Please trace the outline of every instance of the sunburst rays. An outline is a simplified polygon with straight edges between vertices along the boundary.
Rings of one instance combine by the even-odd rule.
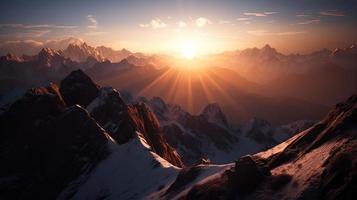
[[[224,103],[231,105],[235,105],[236,101],[227,90],[228,80],[224,79],[218,71],[217,73],[214,69],[204,68],[192,68],[188,67],[184,68],[179,68],[171,67],[149,83],[144,87],[138,91],[138,95],[147,96],[152,96],[159,95],[169,103],[174,103],[182,105],[187,110],[191,112],[197,112],[207,103],[217,102]]]

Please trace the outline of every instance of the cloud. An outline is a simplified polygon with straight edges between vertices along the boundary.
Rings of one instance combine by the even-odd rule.
[[[304,25],[313,24],[320,23],[321,20],[319,19],[311,19],[313,20],[309,20],[297,23],[300,25]]]
[[[276,14],[278,12],[245,12],[244,15],[249,16],[264,17],[268,15]]]
[[[297,14],[296,17],[300,18],[307,17],[310,15],[304,14]]]
[[[342,17],[346,15],[343,13],[343,12],[335,10],[325,10],[327,11],[322,11],[318,13],[321,15],[325,16],[329,16]]]
[[[182,28],[187,26],[187,24],[185,22],[181,21],[180,20],[177,24],[179,28]]]
[[[264,14],[269,15],[278,13],[276,12],[264,12]]]
[[[146,24],[139,24],[140,27],[145,28],[150,27],[154,29],[164,28],[168,25],[166,24],[161,20],[159,18],[155,18],[153,19],[148,23]]]
[[[42,36],[46,34],[51,32],[51,30],[26,30],[22,32],[10,33],[5,33],[1,35],[7,37],[22,38],[37,38]]]
[[[287,36],[298,35],[306,33],[306,31],[293,31],[277,32],[270,32],[266,30],[250,30],[248,31],[247,32],[247,33],[253,35],[257,36],[272,35],[283,36]]]
[[[250,20],[250,18],[244,17],[240,17],[242,18],[237,18],[238,21],[246,21]]]
[[[249,16],[253,16],[262,17],[267,15],[263,13],[253,13],[247,12],[243,14]]]
[[[51,30],[32,30],[34,31],[30,31],[29,34],[30,36],[28,37],[40,37],[46,34],[51,32]]]
[[[38,53],[41,49],[43,47],[43,43],[38,41],[32,40],[19,40],[11,41],[9,40],[2,43],[0,43],[0,55],[4,55],[8,53],[12,53],[17,55],[20,56],[24,54],[29,55],[34,55]]]
[[[74,29],[79,27],[77,26],[65,26],[61,25],[63,26],[56,25],[54,26],[53,27],[53,28],[66,29]]]
[[[74,29],[79,27],[77,26],[59,25],[47,24],[31,24],[27,25],[23,24],[0,24],[0,28],[15,28],[28,29],[45,28],[49,28],[66,29]]]
[[[79,45],[84,43],[84,40],[81,40],[83,39],[71,36],[63,38],[55,39],[46,40],[46,42],[42,44],[44,45],[42,46],[58,50],[59,49],[63,49],[67,48],[69,44],[75,44]]]
[[[94,16],[92,15],[88,15],[87,18],[90,24],[87,26],[87,28],[92,29],[97,29],[98,23],[98,22]]]
[[[16,40],[14,41],[6,41],[2,44],[12,45],[10,44],[22,44],[20,43],[28,44],[34,46],[42,46],[43,44],[42,42],[34,40]]]
[[[42,48],[46,47],[51,48],[56,50],[63,49],[67,48],[69,44],[81,44],[84,42],[82,39],[74,37],[68,37],[64,38],[56,39],[51,39],[44,42],[42,42],[34,40],[8,40],[1,43],[0,41],[0,55],[6,54],[9,52],[13,53],[19,56],[23,54],[30,55],[34,55],[38,53]]]
[[[282,36],[297,35],[304,34],[307,32],[305,31],[288,31],[286,32],[280,32],[276,34]]]
[[[209,24],[213,24],[212,23],[209,19],[202,17],[198,18],[195,20],[195,22],[196,26],[201,27],[205,26]]]

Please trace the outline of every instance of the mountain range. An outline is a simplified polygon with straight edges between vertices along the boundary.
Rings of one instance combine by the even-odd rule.
[[[126,92],[118,92],[110,87],[101,87],[80,69],[71,72],[60,81],[59,85],[53,83],[27,90],[24,95],[10,105],[0,114],[1,150],[0,158],[4,164],[1,171],[0,195],[1,199],[191,199],[283,199],[347,199],[356,194],[356,144],[357,96],[353,95],[344,102],[338,104],[323,118],[317,122],[296,122],[287,126],[272,128],[267,121],[255,119],[236,130],[232,128],[218,104],[208,104],[199,115],[193,115],[185,111],[177,105],[169,105],[159,98],[147,99],[143,97],[134,96]],[[228,164],[215,164],[221,162],[216,150],[221,149],[228,154],[230,149],[233,153]],[[196,155],[197,150],[207,154],[195,164],[189,163],[191,155]],[[250,149],[239,155],[238,151],[243,148],[243,143],[256,150]],[[257,153],[256,144],[262,144],[267,150]],[[189,146],[196,149],[186,149]]]
[[[171,104],[178,104],[190,113],[199,114],[206,104],[217,102],[230,121],[237,125],[246,122],[255,117],[266,120],[275,125],[282,125],[299,120],[317,120],[327,112],[329,106],[346,98],[357,91],[357,71],[352,62],[356,56],[355,51],[355,46],[334,51],[330,51],[326,49],[307,55],[284,55],[268,45],[260,49],[254,48],[226,53],[205,58],[198,58],[197,64],[202,66],[189,69],[171,66],[178,59],[165,55],[148,55],[140,53],[132,53],[125,49],[118,51],[105,47],[92,47],[81,40],[69,39],[56,42],[61,44],[70,43],[66,48],[57,50],[50,48],[44,48],[35,56],[8,54],[0,58],[0,97],[1,105],[5,104],[15,96],[19,96],[25,92],[26,88],[46,84],[51,81],[57,83],[73,70],[82,69],[97,82],[102,85],[109,85],[118,90],[127,90],[136,95],[149,97],[160,97],[165,101]],[[261,76],[269,78],[276,77],[269,81],[257,81]],[[48,45],[57,46],[51,43],[45,43]],[[347,64],[340,60],[349,61]]]

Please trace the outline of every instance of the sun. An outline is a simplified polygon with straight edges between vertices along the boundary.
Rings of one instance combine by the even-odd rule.
[[[195,47],[194,43],[190,42],[187,42],[183,43],[181,47],[181,51],[182,57],[189,60],[193,59],[196,55],[196,45]]]

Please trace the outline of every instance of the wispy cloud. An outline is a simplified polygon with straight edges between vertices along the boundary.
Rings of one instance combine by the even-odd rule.
[[[244,17],[240,17],[242,18],[237,18],[238,21],[247,21],[251,19],[252,18]]]
[[[301,18],[305,17],[309,17],[311,15],[305,14],[297,14],[296,17]]]
[[[18,40],[12,41],[14,40],[7,40],[9,41],[4,41],[3,44],[19,44],[23,43],[28,44],[35,46],[42,46],[43,44],[43,42],[32,40]]]
[[[304,34],[307,32],[305,31],[288,31],[286,32],[280,32],[276,34],[282,36],[297,35]]]
[[[203,17],[199,17],[201,18],[197,18],[195,21],[195,24],[199,27],[203,27],[209,24],[213,24],[212,23],[209,19]]]
[[[276,12],[264,12],[264,14],[269,15],[278,13]]]
[[[88,24],[87,28],[92,29],[97,29],[98,23],[98,22],[94,16],[92,15],[88,15],[87,18],[89,22],[89,26]]]
[[[139,24],[140,27],[145,28],[150,27],[154,29],[164,28],[168,25],[162,21],[162,20],[158,18],[155,18],[153,19],[148,23],[146,24]]]
[[[29,25],[23,24],[0,24],[0,28],[17,28],[28,29],[45,28],[50,28],[67,29],[74,29],[79,27],[77,26],[71,26],[63,25],[45,24],[27,24]]]
[[[320,15],[327,16],[342,17],[346,15],[342,12],[337,10],[325,10],[327,11],[323,11],[319,12]]]
[[[278,12],[245,12],[244,15],[249,16],[264,17],[268,15],[276,14]]]
[[[297,23],[300,25],[304,25],[313,24],[320,23],[321,20],[319,19],[313,19],[311,20],[304,21]]]
[[[247,32],[247,33],[252,35],[259,36],[271,35],[284,36],[290,36],[304,34],[307,32],[305,31],[293,31],[277,32],[272,32],[265,30],[250,30],[248,31]]]
[[[6,37],[23,38],[37,38],[42,36],[51,32],[51,30],[27,30],[23,32],[11,33],[6,33],[0,35]]]

